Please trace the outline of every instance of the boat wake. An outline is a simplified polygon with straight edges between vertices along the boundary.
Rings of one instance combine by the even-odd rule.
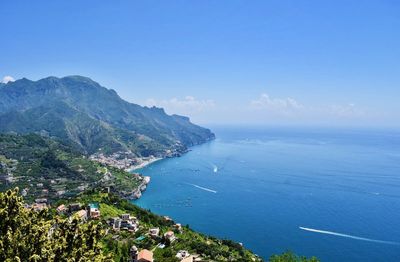
[[[218,167],[215,165],[213,165],[213,172],[216,173],[218,172]]]
[[[192,184],[188,184],[191,185],[199,189],[209,192],[213,193],[217,193],[217,191],[207,188],[199,186],[199,185]]]
[[[379,240],[361,237],[351,235],[340,233],[329,231],[315,229],[304,227],[298,227],[302,230],[323,234],[333,235],[336,236],[354,239],[357,240],[372,242],[384,244],[396,245],[400,245],[400,243],[398,242],[389,241]]]

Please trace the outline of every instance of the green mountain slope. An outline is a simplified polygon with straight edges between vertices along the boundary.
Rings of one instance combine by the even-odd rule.
[[[23,135],[12,135],[0,134],[0,191],[17,186],[23,190],[25,197],[30,200],[42,197],[52,199],[64,198],[74,196],[87,189],[98,187],[109,187],[115,192],[122,196],[132,197],[132,192],[136,192],[143,182],[143,177],[134,174],[130,174],[122,170],[101,164],[90,160],[84,156],[77,150],[52,139],[45,138],[35,134]]]
[[[157,156],[164,156],[171,154],[184,152],[188,147],[205,142],[215,137],[211,131],[191,123],[189,118],[176,115],[167,115],[162,108],[149,108],[126,102],[118,96],[114,90],[107,89],[88,78],[79,76],[70,76],[62,78],[50,77],[36,81],[23,79],[3,85],[0,89],[0,132],[10,132],[25,133],[36,132],[44,135],[53,136],[73,143],[89,154],[97,152],[100,148],[107,153],[129,150],[139,156],[147,156],[151,154]]]

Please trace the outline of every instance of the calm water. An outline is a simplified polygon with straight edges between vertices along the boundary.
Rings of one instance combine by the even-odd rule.
[[[376,130],[252,129],[216,128],[217,140],[194,148],[181,158],[163,160],[141,170],[144,175],[152,176],[151,183],[143,197],[135,203],[159,214],[172,216],[176,221],[186,224],[199,231],[216,236],[229,238],[243,243],[248,248],[265,258],[288,249],[307,256],[314,255],[325,261],[400,261],[400,132]]]

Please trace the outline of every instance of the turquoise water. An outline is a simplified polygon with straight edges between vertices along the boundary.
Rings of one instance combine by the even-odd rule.
[[[289,249],[297,253],[309,256],[314,255],[325,261],[400,261],[400,132],[380,130],[284,129],[214,128],[218,139],[209,143],[194,147],[192,151],[179,158],[162,160],[141,170],[144,175],[151,176],[151,182],[147,190],[137,204],[159,214],[171,216],[177,221],[205,233],[238,241],[264,258]]]

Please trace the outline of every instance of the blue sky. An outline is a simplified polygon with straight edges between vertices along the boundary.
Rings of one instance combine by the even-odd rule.
[[[25,77],[35,80],[48,76],[83,75],[88,76],[109,88],[113,88],[126,100],[144,105],[155,105],[165,107],[167,112],[189,115],[194,122],[205,124],[221,123],[240,124],[258,124],[353,125],[392,126],[400,124],[400,2],[395,0],[331,1],[310,0],[242,1],[105,1],[25,1],[0,1],[1,22],[0,63],[0,76],[11,76],[15,79]]]

